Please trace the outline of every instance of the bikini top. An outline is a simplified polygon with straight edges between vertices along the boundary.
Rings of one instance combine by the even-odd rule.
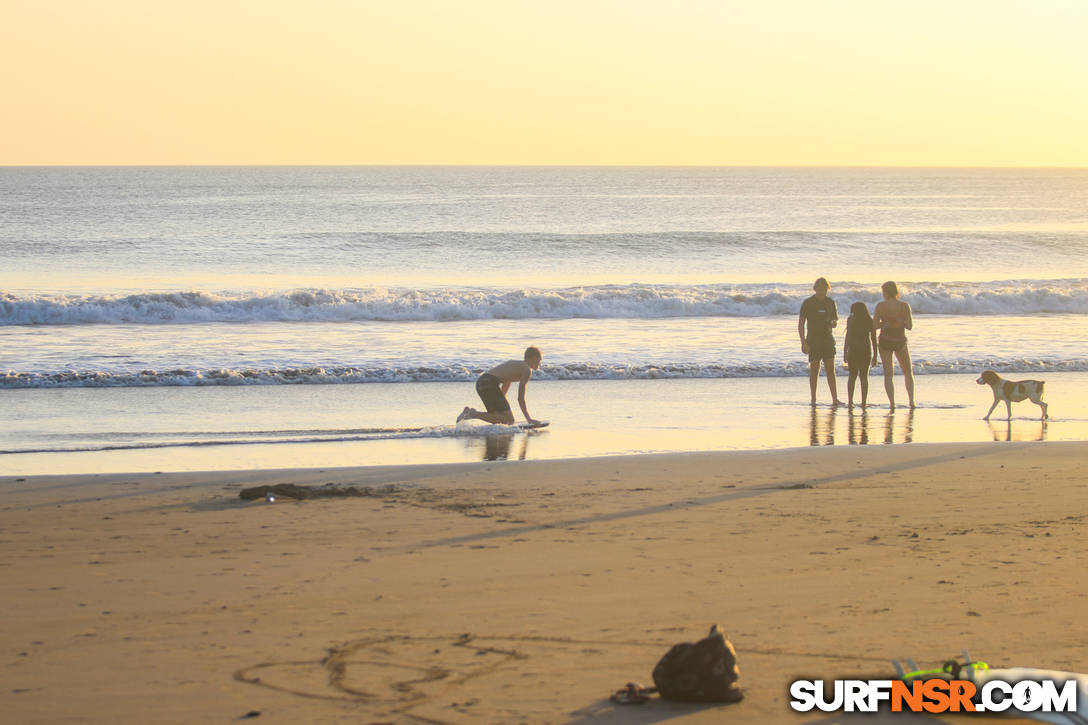
[[[893,341],[906,341],[905,316],[891,316],[884,314],[882,318],[881,332],[880,336],[882,340]]]

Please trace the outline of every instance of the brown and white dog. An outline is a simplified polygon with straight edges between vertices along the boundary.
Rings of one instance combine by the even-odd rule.
[[[1048,418],[1047,404],[1041,400],[1044,392],[1044,382],[1036,380],[1012,381],[1003,379],[995,371],[985,370],[976,381],[979,385],[987,384],[993,389],[994,401],[983,420],[988,420],[999,402],[1004,401],[1007,407],[1008,418],[1011,419],[1011,402],[1019,402],[1028,399],[1041,407],[1043,420]]]

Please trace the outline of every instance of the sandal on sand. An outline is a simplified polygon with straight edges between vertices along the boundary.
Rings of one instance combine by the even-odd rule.
[[[924,670],[919,668],[915,662],[909,658],[905,660],[907,667],[903,667],[898,660],[891,660],[899,678],[905,681],[935,677],[941,677],[949,679],[959,679],[965,677],[971,680],[976,672],[988,670],[990,666],[984,662],[972,660],[966,649],[962,649],[963,663],[953,658],[943,662],[941,668]]]
[[[650,695],[656,692],[656,688],[646,688],[635,682],[629,682],[624,688],[617,691],[610,696],[610,701],[623,705],[638,704],[643,704],[647,702],[651,699]]]

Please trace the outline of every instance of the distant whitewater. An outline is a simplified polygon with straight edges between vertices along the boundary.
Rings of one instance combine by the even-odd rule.
[[[660,285],[632,284],[514,290],[467,288],[412,289],[383,288],[361,289],[301,289],[282,292],[226,292],[188,291],[109,295],[35,294],[30,295],[0,294],[0,325],[138,324],[283,322],[436,321],[607,318],[649,319],[675,317],[753,317],[795,315],[802,300],[812,292],[801,285]],[[938,282],[902,283],[903,299],[911,304],[916,314],[995,315],[1088,314],[1088,278],[1046,280],[1009,280],[980,283]],[[837,284],[832,294],[840,306],[840,315],[847,315],[850,302],[861,301],[872,307],[880,298],[879,285]]]
[[[378,383],[471,382],[482,372],[459,366],[436,367],[303,368],[269,369],[146,370],[135,372],[119,371],[71,370],[47,373],[0,371],[0,388],[99,388],[122,387],[286,385],[309,385]],[[534,377],[538,380],[648,380],[776,377],[799,377],[807,374],[807,363],[796,360],[762,365],[684,364],[611,365],[586,363],[545,366]],[[1007,373],[1088,372],[1088,358],[1070,360],[1006,359],[981,358],[950,361],[922,360],[914,364],[914,374],[975,373],[985,368]]]
[[[1088,172],[1074,170],[356,167],[116,168],[0,168],[0,389],[294,387],[381,383],[466,382],[532,343],[546,350],[539,379],[565,381],[797,377],[808,371],[796,332],[796,314],[816,275],[828,276],[843,325],[853,302],[878,303],[880,282],[895,278],[916,316],[909,347],[917,374],[994,370],[1035,375],[1088,370],[1088,228],[1084,213]]]

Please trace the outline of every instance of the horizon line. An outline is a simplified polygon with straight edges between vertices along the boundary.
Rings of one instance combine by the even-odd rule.
[[[709,168],[784,169],[998,169],[1079,170],[1088,169],[1088,163],[1064,165],[1044,164],[1015,165],[915,164],[681,164],[528,164],[506,163],[284,163],[259,162],[253,163],[106,163],[40,164],[0,164],[0,168],[237,168],[241,167],[304,168],[322,167],[333,168]]]

